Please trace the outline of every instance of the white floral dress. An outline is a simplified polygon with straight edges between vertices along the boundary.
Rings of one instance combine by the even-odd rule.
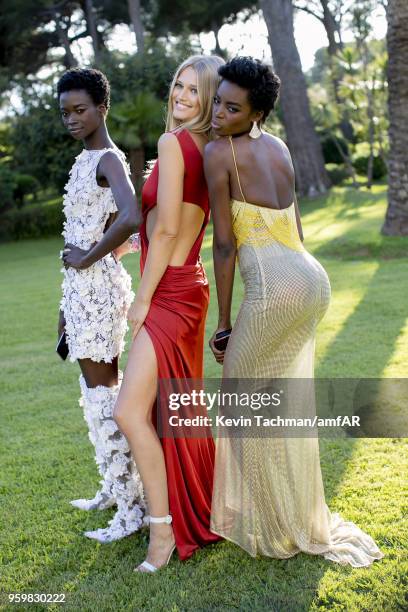
[[[70,360],[89,358],[97,362],[101,361],[110,362],[123,351],[125,334],[127,329],[127,311],[134,297],[131,287],[131,278],[120,262],[117,262],[112,254],[108,254],[85,270],[68,269],[62,268],[63,275],[61,308],[64,312],[66,323],[66,332]],[[97,184],[96,171],[101,157],[108,151],[113,151],[120,159],[129,174],[129,169],[123,152],[116,148],[106,148],[98,150],[84,150],[78,155],[72,168],[63,201],[64,213],[66,218],[62,234],[66,243],[72,244],[82,249],[89,249],[92,244],[101,240],[107,220],[111,214],[118,210],[110,188],[101,187]]]

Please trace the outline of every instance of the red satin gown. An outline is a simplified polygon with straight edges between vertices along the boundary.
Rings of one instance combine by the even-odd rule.
[[[168,266],[153,296],[150,309],[144,325],[153,344],[157,359],[159,379],[183,378],[200,379],[203,375],[203,350],[205,323],[209,299],[209,284],[199,256],[206,227],[209,220],[209,204],[207,187],[204,175],[202,155],[186,129],[175,133],[183,155],[185,168],[183,192],[183,201],[200,206],[205,214],[202,228],[183,266]],[[170,513],[173,518],[173,527],[178,554],[181,560],[187,559],[200,547],[221,539],[209,530],[213,479],[215,448],[211,432],[200,438],[189,438],[165,437],[161,438],[167,474]],[[149,245],[146,232],[146,222],[149,211],[156,206],[159,172],[159,161],[155,165],[142,190],[142,205],[143,223],[140,231],[141,241],[141,272],[143,272]]]

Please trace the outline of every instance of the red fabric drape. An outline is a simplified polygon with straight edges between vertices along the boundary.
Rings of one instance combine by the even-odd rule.
[[[204,209],[205,217],[202,229],[190,252],[185,265],[181,266],[168,266],[154,294],[149,312],[144,324],[153,344],[157,359],[159,379],[201,379],[203,375],[203,350],[205,323],[209,299],[209,285],[203,266],[197,259],[209,217],[208,194],[202,194],[202,157],[190,135],[185,130],[176,134],[182,150],[188,177],[191,185],[199,185],[200,193],[196,200],[190,189],[188,202],[197,203]],[[209,531],[215,448],[210,430],[204,430],[204,437],[188,438],[165,437],[161,439],[166,464],[170,512],[173,517],[173,526],[179,558],[183,560],[191,556],[197,548],[221,539]],[[156,202],[159,169],[157,163],[143,189],[142,206],[144,221],[141,230],[141,270],[143,274],[148,249],[148,241],[146,233],[146,220],[148,212],[155,206]],[[199,176],[194,184],[195,175]]]

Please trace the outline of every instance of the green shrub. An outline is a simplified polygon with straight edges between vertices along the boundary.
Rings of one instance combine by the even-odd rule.
[[[5,164],[0,164],[0,214],[14,206],[14,198],[13,196],[16,185],[15,175]]]
[[[13,196],[16,203],[19,208],[23,207],[24,201],[24,196],[33,194],[35,198],[40,188],[40,184],[38,180],[34,177],[27,174],[15,173],[15,181],[16,185],[13,192]]]
[[[382,157],[376,155],[373,159],[373,180],[379,180],[387,175],[387,167]],[[367,175],[369,156],[362,156],[356,157],[353,161],[353,165],[357,173],[363,175]]]
[[[80,144],[71,137],[63,126],[58,109],[57,100],[49,93],[29,95],[24,112],[15,117],[13,121],[11,135],[11,144],[13,148],[13,164],[23,174],[35,177],[43,188],[54,188],[61,190],[67,181],[68,173],[75,157],[80,151]]]
[[[343,138],[338,136],[334,136],[330,133],[326,132],[321,135],[320,139],[325,163],[328,164],[343,164],[344,160],[341,154],[338,149],[337,143],[345,155],[348,155],[348,146],[346,140]]]
[[[9,210],[2,215],[0,227],[0,241],[18,240],[25,238],[35,238],[61,234],[64,218],[61,203],[48,206],[42,205],[30,205],[25,208]]]
[[[346,179],[350,177],[344,164],[340,165],[332,163],[333,164],[326,164],[326,169],[330,178],[332,185],[338,185],[342,183]]]

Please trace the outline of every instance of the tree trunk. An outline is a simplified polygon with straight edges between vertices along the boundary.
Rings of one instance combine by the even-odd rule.
[[[330,77],[333,89],[335,103],[340,110],[341,118],[339,127],[345,139],[352,143],[354,137],[354,131],[346,109],[342,107],[342,101],[339,92],[340,85],[343,75],[343,71],[340,71],[339,66],[335,61],[338,52],[342,50],[343,46],[341,35],[341,30],[340,13],[337,14],[337,20],[330,7],[328,0],[320,0],[322,11],[321,15],[309,7],[307,2],[305,6],[300,6],[298,10],[302,10],[318,19],[325,29],[328,42],[328,53]],[[336,33],[338,37],[336,41]]]
[[[61,22],[61,17],[56,14],[55,18],[57,34],[61,45],[64,48],[65,54],[63,62],[66,69],[70,69],[76,67],[78,64],[75,58],[72,53],[70,43],[71,45],[68,35],[68,29],[65,24]]]
[[[330,185],[330,181],[325,168],[321,146],[315,130],[309,107],[306,82],[302,69],[299,55],[294,37],[293,22],[293,8],[291,0],[259,0],[268,30],[268,36],[273,58],[274,66],[281,79],[281,89],[280,100],[288,146],[292,154],[297,183],[297,189],[300,195],[312,196],[325,192]]]
[[[339,153],[342,158],[346,168],[346,170],[352,180],[352,185],[355,189],[359,187],[356,177],[355,170],[352,164],[350,156],[344,152],[342,147],[339,142],[334,132],[331,136],[334,143]]]
[[[212,24],[212,29],[215,39],[215,44],[214,53],[220,57],[224,57],[224,53],[220,45],[219,41],[219,37],[218,37],[220,29],[218,25],[214,20]]]
[[[92,39],[92,43],[93,47],[95,63],[98,64],[100,60],[100,40],[98,34],[95,15],[93,4],[93,0],[85,0],[85,14],[89,33]]]
[[[339,127],[345,139],[352,143],[354,137],[354,131],[346,108],[342,108],[342,100],[339,92],[340,86],[344,71],[341,71],[339,66],[335,61],[338,54],[343,48],[343,43],[341,37],[341,27],[338,15],[337,21],[330,7],[328,0],[320,0],[322,11],[321,17],[309,9],[306,12],[315,16],[322,24],[325,30],[328,42],[329,69],[331,82],[333,87],[334,99],[336,104],[340,110],[341,118]],[[338,37],[336,41],[336,33]]]
[[[144,149],[145,148],[141,147],[136,149],[129,149],[129,158],[131,173],[131,179],[136,191],[139,201],[140,199],[140,192],[143,182],[143,176],[145,168],[145,154]]]
[[[144,51],[144,30],[142,21],[141,16],[141,7],[140,0],[128,0],[128,8],[129,14],[133,27],[135,35],[137,47],[137,52],[143,55]]]
[[[339,29],[333,14],[330,9],[328,5],[328,0],[321,0],[321,2],[323,13],[323,17],[322,22],[325,29],[328,40],[328,51],[331,56],[336,55],[338,51],[342,46],[341,41],[337,43],[336,39],[335,34],[339,33]]]
[[[368,87],[367,94],[367,98],[368,106],[367,110],[369,119],[369,146],[370,150],[368,163],[367,174],[367,187],[372,188],[373,178],[374,149],[375,132],[374,115],[374,88],[375,84],[373,78],[372,88]]]
[[[340,87],[341,81],[344,75],[344,69],[341,69],[338,63],[336,62],[337,54],[342,49],[343,45],[342,43],[338,43],[331,37],[335,34],[331,31],[332,26],[325,27],[330,21],[328,18],[327,22],[323,20],[323,24],[326,29],[327,36],[329,42],[328,53],[330,77],[333,88],[334,100],[340,112],[341,118],[339,123],[339,127],[345,139],[351,142],[354,140],[354,130],[349,117],[347,109],[343,107],[343,101],[340,94]],[[333,15],[330,19],[334,20]]]
[[[388,163],[388,181],[389,185],[388,196],[388,207],[382,233],[386,235],[395,235],[408,236],[408,95],[408,3],[404,0],[389,0],[387,10],[388,29],[387,33],[388,63],[388,89],[389,133],[390,149]]]
[[[369,57],[369,49],[364,39],[362,42],[357,44],[357,47],[360,51],[363,64],[363,75],[364,87],[367,100],[368,130],[369,150],[369,154],[367,170],[367,188],[371,189],[373,181],[374,146],[375,133],[374,114],[374,103],[375,81],[375,76],[372,77],[371,85],[370,86],[368,73]]]

